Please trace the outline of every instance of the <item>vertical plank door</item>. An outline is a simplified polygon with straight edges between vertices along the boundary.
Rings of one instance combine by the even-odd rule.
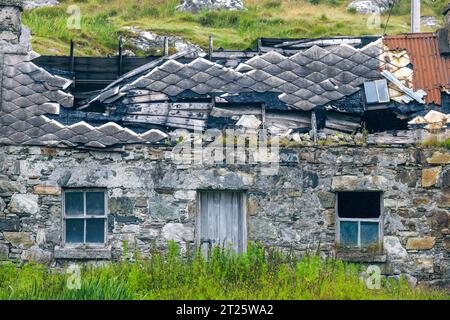
[[[247,241],[246,211],[245,200],[245,193],[233,191],[203,191],[199,193],[200,200],[198,226],[199,238],[199,242],[203,250],[208,244],[222,246],[233,249],[238,253],[246,251]]]

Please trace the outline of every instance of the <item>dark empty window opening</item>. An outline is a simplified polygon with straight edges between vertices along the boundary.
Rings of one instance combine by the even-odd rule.
[[[373,246],[379,244],[381,239],[381,231],[380,224],[382,213],[381,205],[382,192],[339,192],[337,195],[337,239],[340,246],[347,247],[360,248]]]
[[[65,189],[63,195],[63,208],[64,230],[64,243],[71,244],[105,244],[107,212],[106,203],[106,191],[101,189]]]
[[[369,133],[373,133],[394,130],[408,130],[408,119],[399,119],[393,111],[389,109],[382,109],[380,110],[376,110],[366,111],[363,116],[363,122],[365,127]]]

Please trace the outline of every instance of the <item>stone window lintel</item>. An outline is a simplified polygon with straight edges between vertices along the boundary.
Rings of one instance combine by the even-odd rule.
[[[56,259],[81,260],[111,260],[112,256],[112,252],[111,247],[93,247],[85,246],[69,247],[55,247],[54,255]]]

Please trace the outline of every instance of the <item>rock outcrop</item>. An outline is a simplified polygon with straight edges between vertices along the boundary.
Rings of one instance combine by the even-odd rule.
[[[60,3],[56,0],[25,0],[23,6],[25,10],[31,10],[37,8],[43,7],[47,7],[58,6]]]
[[[357,13],[362,14],[370,14],[377,13],[379,14],[384,12],[388,10],[392,4],[399,0],[355,0],[348,5],[348,9],[352,9],[356,10]]]
[[[198,12],[205,10],[245,10],[244,4],[242,0],[183,0],[182,4],[176,8],[181,11]]]

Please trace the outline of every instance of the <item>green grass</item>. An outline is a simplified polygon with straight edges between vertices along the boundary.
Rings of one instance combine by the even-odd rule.
[[[426,141],[422,143],[422,146],[425,147],[438,147],[445,148],[450,150],[450,138],[447,139],[443,141],[438,141],[437,139],[431,140]]]
[[[187,299],[358,299],[449,299],[449,296],[441,292],[422,289],[410,289],[405,280],[393,281],[383,281],[383,287],[378,290],[368,290],[359,277],[361,266],[334,260],[322,260],[316,256],[304,256],[300,261],[278,251],[267,251],[257,246],[250,246],[248,253],[240,256],[217,249],[213,251],[207,261],[199,253],[180,256],[177,245],[169,244],[168,254],[154,254],[151,258],[111,263],[101,267],[83,266],[81,273],[81,288],[77,290],[69,290],[66,284],[69,276],[63,272],[49,271],[46,267],[35,264],[26,264],[20,267],[10,262],[3,264],[0,270],[0,299]]]
[[[117,37],[124,32],[122,26],[135,26],[161,34],[177,35],[206,48],[210,33],[214,36],[215,46],[227,49],[240,49],[255,48],[258,37],[310,37],[350,35],[383,34],[383,26],[388,17],[384,14],[379,28],[368,28],[367,23],[367,16],[356,14],[345,9],[349,1],[343,0],[245,0],[247,10],[238,12],[228,11],[204,12],[196,14],[177,12],[178,0],[85,0],[81,1],[63,0],[62,6],[53,8],[42,8],[23,13],[23,22],[32,29],[33,36],[33,45],[35,50],[42,54],[68,54],[70,38],[77,42],[76,53],[80,55],[100,55],[115,54],[117,50]],[[409,31],[409,0],[401,0],[399,6],[395,8],[387,30],[390,35]],[[73,4],[78,5],[82,15],[81,30],[69,30],[66,25],[68,16],[67,7]],[[440,11],[448,0],[423,0],[422,15],[437,15],[441,20]],[[137,51],[141,55],[147,53]],[[128,49],[135,49],[129,45]]]

